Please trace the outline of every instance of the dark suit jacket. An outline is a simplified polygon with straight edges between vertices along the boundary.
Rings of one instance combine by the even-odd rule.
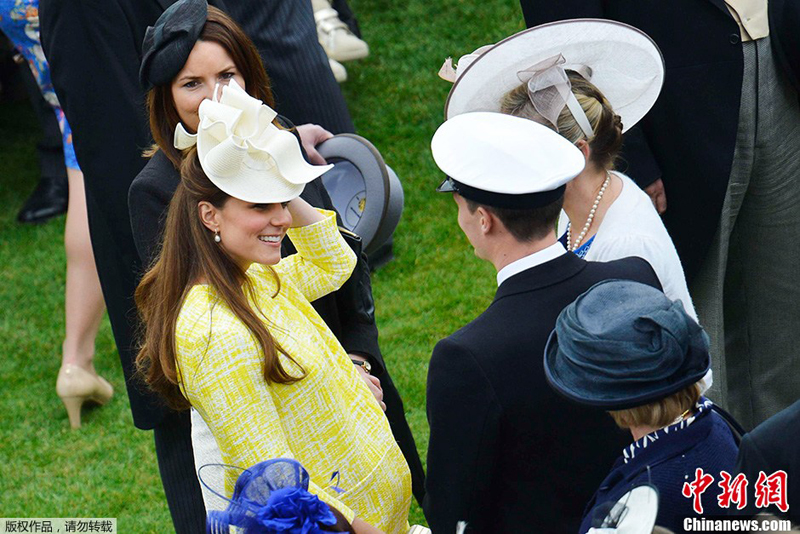
[[[666,69],[664,88],[656,104],[640,124],[627,134],[623,155],[628,167],[626,171],[643,187],[662,177],[668,204],[664,220],[683,263],[687,280],[691,281],[696,274],[716,232],[733,159],[743,75],[743,59],[739,28],[722,0],[520,0],[526,23],[529,27],[556,20],[585,17],[614,19],[635,26],[653,38],[663,53]],[[771,0],[769,16],[773,46],[784,70],[793,62],[796,76],[800,56],[797,25],[800,20],[798,0]]]
[[[770,36],[777,60],[798,94],[800,96],[800,33],[798,29],[800,25],[800,0],[770,0],[768,4],[770,24]]]
[[[424,512],[434,534],[452,534],[458,521],[466,520],[472,528],[468,532],[494,533],[531,532],[574,534],[579,527],[584,507],[629,439],[602,410],[583,407],[564,400],[548,387],[543,370],[543,348],[561,310],[598,281],[614,278],[631,279],[660,288],[657,277],[648,263],[639,258],[628,258],[607,263],[587,262],[570,253],[511,277],[499,287],[494,301],[479,317],[436,345],[430,362],[427,392],[427,407],[430,430]]]
[[[736,471],[746,474],[748,482],[748,503],[747,512],[753,514],[766,511],[755,508],[755,498],[754,487],[758,479],[760,470],[768,476],[779,470],[784,470],[788,475],[788,513],[782,513],[773,505],[767,511],[777,515],[787,517],[796,525],[800,525],[800,445],[800,400],[761,424],[744,436],[741,442]]]

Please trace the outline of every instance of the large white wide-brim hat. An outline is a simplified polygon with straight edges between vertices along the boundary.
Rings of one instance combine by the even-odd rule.
[[[277,203],[289,201],[299,196],[307,183],[331,169],[333,165],[317,166],[307,163],[303,157],[297,138],[290,132],[277,127],[272,123],[278,113],[247,93],[232,79],[228,85],[223,87],[219,99],[216,90],[214,100],[203,100],[198,110],[200,121],[197,134],[189,134],[180,123],[176,129],[174,143],[177,148],[184,149],[196,144],[199,160],[205,174],[220,190],[237,199],[254,203]]]
[[[625,131],[641,120],[654,104],[662,88],[664,76],[664,63],[660,50],[649,36],[634,27],[619,22],[599,19],[574,19],[544,24],[515,34],[492,46],[484,46],[460,59],[455,72],[455,82],[445,103],[445,119],[464,113],[475,111],[500,111],[501,97],[522,84],[517,73],[560,54],[565,58],[564,70],[590,71],[589,81],[603,93],[621,119]]]

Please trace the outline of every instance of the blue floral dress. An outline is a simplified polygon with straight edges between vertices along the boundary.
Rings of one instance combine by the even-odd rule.
[[[45,99],[52,107],[57,117],[62,134],[65,162],[68,168],[79,169],[72,142],[72,134],[56,95],[51,80],[49,67],[42,49],[39,34],[38,0],[0,0],[0,29],[11,41],[18,51],[27,61]]]

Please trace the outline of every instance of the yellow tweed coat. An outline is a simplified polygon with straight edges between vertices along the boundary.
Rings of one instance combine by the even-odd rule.
[[[177,321],[176,338],[180,388],[208,425],[219,446],[224,463],[245,468],[273,457],[295,458],[303,464],[311,476],[310,491],[343,513],[348,520],[358,517],[388,533],[405,533],[408,529],[407,517],[411,498],[410,472],[385,417],[341,345],[309,302],[339,288],[351,274],[356,262],[355,255],[340,236],[333,213],[325,212],[326,220],[288,231],[298,253],[281,260],[273,269],[255,263],[246,274],[256,290],[254,309],[261,310],[272,337],[306,370],[307,376],[295,384],[268,384],[263,377],[263,354],[247,330],[209,285],[197,284],[188,293]],[[279,355],[284,368],[292,374],[300,372],[285,356]],[[230,497],[237,473],[231,471],[226,479],[226,491]],[[277,284],[275,274],[280,278],[280,291]]]

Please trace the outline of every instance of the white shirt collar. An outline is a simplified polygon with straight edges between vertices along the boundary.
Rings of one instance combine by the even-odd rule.
[[[558,241],[551,246],[519,259],[503,267],[497,274],[497,280],[498,286],[510,277],[523,271],[545,263],[559,257],[567,252],[563,245]]]

